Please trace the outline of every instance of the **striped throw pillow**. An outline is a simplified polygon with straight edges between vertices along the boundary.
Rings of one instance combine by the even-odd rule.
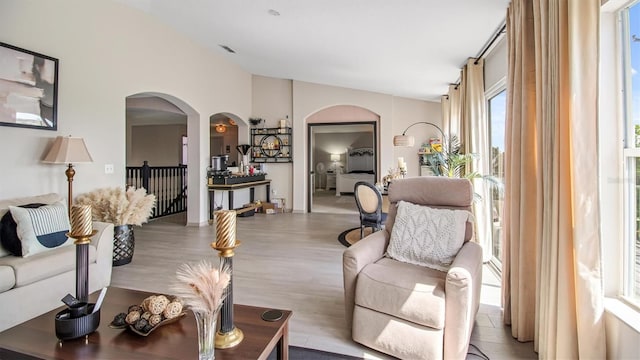
[[[66,205],[62,201],[51,204],[32,209],[10,206],[9,209],[17,225],[17,234],[22,246],[22,256],[26,257],[62,246],[73,245],[73,239],[67,237],[70,227]]]

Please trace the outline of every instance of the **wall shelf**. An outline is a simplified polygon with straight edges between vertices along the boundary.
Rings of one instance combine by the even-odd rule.
[[[292,162],[292,127],[285,127],[283,128],[251,128],[251,161],[255,163],[288,163]]]

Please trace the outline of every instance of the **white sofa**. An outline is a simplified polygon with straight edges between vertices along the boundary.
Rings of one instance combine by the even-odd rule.
[[[61,247],[23,258],[11,255],[4,249],[0,247],[0,331],[4,330],[62,305],[61,299],[67,294],[76,295],[75,280],[76,249],[75,245]],[[111,281],[113,241],[113,225],[94,221],[93,228],[98,232],[92,237],[89,249],[89,293],[93,292],[109,285]],[[38,196],[0,200],[0,218],[7,212],[9,206],[17,206],[32,203],[50,204],[64,199],[59,194],[48,194]]]

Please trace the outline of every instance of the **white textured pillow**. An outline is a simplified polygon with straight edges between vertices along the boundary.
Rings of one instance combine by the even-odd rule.
[[[9,206],[11,214],[17,225],[16,230],[22,246],[22,256],[26,257],[61,246],[73,245],[73,239],[67,238],[66,233],[69,232],[70,227],[67,209],[64,202],[60,201],[49,205],[45,205],[38,208],[26,208]]]
[[[403,201],[399,201],[397,213],[393,227],[387,252],[388,256],[399,261],[427,267],[442,271],[447,271],[464,242],[466,223],[471,217],[471,213],[464,210],[437,209],[418,205]]]

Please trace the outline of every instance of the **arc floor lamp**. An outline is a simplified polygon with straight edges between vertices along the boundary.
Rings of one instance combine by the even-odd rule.
[[[442,137],[443,146],[446,139],[444,138],[446,137],[443,131],[440,127],[433,123],[422,121],[416,122],[410,125],[403,131],[402,135],[394,135],[393,142],[394,146],[398,146],[409,147],[415,145],[415,140],[414,136],[406,135],[407,131],[412,127],[419,124],[424,124],[429,125],[434,127],[438,130]]]

